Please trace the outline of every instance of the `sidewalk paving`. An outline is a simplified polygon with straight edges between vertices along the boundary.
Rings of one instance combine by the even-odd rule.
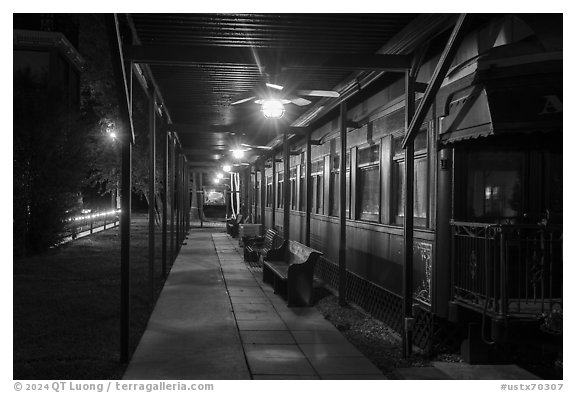
[[[141,339],[123,378],[128,379],[154,380],[187,379],[219,380],[224,379],[250,379],[250,373],[246,364],[239,335],[224,283],[218,258],[214,249],[210,233],[205,231],[192,231],[175,262],[151,316],[146,330]]]
[[[287,379],[312,379],[379,380],[387,378],[361,353],[314,307],[287,307],[286,301],[262,281],[261,269],[251,268],[243,260],[238,242],[223,232],[214,234],[210,229],[197,230],[193,229],[174,264],[152,314],[145,332],[124,375],[124,379],[156,380]],[[432,362],[432,366],[397,369],[394,374],[397,379],[540,379],[515,365],[497,365],[476,366],[459,363]]]
[[[339,331],[313,307],[287,307],[286,301],[272,290],[270,286],[262,282],[261,272],[250,270],[244,262],[236,241],[225,234],[213,234],[214,243],[222,266],[222,270],[251,374],[254,379],[386,379],[382,373],[361,353],[341,335]]]
[[[341,335],[339,331],[314,308],[287,308],[286,301],[261,281],[261,274],[254,274],[243,261],[237,241],[223,233],[211,233],[206,230],[192,230],[187,241],[176,260],[152,314],[146,330],[124,375],[123,379],[216,379],[387,379],[378,369]]]

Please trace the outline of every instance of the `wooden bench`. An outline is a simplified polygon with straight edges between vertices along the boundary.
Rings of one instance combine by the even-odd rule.
[[[258,237],[250,239],[245,239],[244,244],[244,260],[248,262],[254,262],[258,261],[271,249],[278,247],[279,239],[280,239],[279,234],[276,230],[272,229],[267,229],[264,237]]]
[[[281,247],[268,251],[263,261],[263,281],[272,284],[275,293],[286,290],[288,306],[311,306],[313,294],[312,290],[314,267],[316,262],[322,253],[295,241],[288,240],[283,242]]]
[[[239,227],[239,225],[243,223],[244,221],[242,214],[240,214],[235,217],[231,218],[226,221],[226,225],[227,233],[231,235],[234,238],[238,237]]]

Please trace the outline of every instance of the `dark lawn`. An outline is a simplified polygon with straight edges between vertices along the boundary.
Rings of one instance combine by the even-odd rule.
[[[114,228],[75,241],[43,255],[14,261],[13,266],[14,299],[13,304],[14,332],[13,379],[120,379],[126,366],[119,362],[120,295],[120,245],[119,228]],[[148,303],[147,287],[148,279],[148,220],[146,214],[133,214],[131,245],[131,352],[135,348],[145,328],[152,308]],[[155,261],[156,299],[161,289],[161,233],[156,227],[156,257]]]

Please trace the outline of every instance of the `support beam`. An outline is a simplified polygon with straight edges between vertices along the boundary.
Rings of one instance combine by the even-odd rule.
[[[174,137],[172,137],[169,142],[170,142],[169,149],[169,155],[170,159],[168,173],[169,190],[170,210],[170,254],[169,252],[171,265],[175,259],[175,192],[176,192],[175,185],[175,171],[176,149],[176,142]]]
[[[154,292],[155,286],[154,273],[155,251],[155,210],[156,188],[156,180],[155,176],[156,170],[156,129],[155,125],[156,119],[155,114],[156,106],[154,98],[154,92],[152,88],[149,91],[148,119],[149,123],[149,160],[148,177],[149,181],[148,200],[148,252],[148,256],[149,270],[148,268],[149,302],[150,306],[154,304]]]
[[[412,353],[412,333],[414,321],[412,314],[413,290],[413,256],[414,236],[413,232],[414,224],[413,218],[414,212],[414,140],[419,129],[439,90],[466,30],[466,28],[470,21],[466,14],[461,14],[456,22],[451,35],[436,67],[431,80],[418,107],[415,112],[415,85],[420,59],[415,59],[415,65],[405,73],[405,135],[402,142],[402,146],[405,151],[404,196],[404,254],[403,277],[403,313],[404,317],[403,336],[403,357],[409,357]]]
[[[463,38],[471,19],[467,14],[461,14],[456,22],[445,48],[435,69],[430,82],[427,86],[423,97],[415,112],[402,142],[402,147],[405,148],[410,139],[414,139],[421,125],[425,118],[427,113],[435,99],[436,95],[440,88]]]
[[[340,209],[340,231],[339,254],[339,287],[338,291],[339,295],[339,303],[342,307],[347,304],[347,295],[346,278],[347,274],[346,261],[346,183],[346,162],[347,140],[347,105],[344,100],[340,105],[340,176],[339,181],[340,193],[339,197]]]
[[[165,280],[167,276],[167,233],[168,225],[167,227],[168,219],[168,183],[169,175],[168,171],[169,163],[169,133],[161,133],[162,141],[162,160],[163,164],[162,177],[162,185],[163,183],[162,192],[162,278]]]
[[[214,146],[214,145],[210,147],[206,147],[205,149],[182,149],[182,153],[188,155],[199,156],[203,156],[202,158],[206,159],[206,156],[208,156],[216,154],[225,154],[229,153],[229,149],[225,146]]]
[[[127,364],[131,358],[130,351],[130,234],[131,212],[131,187],[132,144],[134,140],[134,136],[130,106],[130,98],[126,81],[126,74],[124,66],[123,48],[119,31],[118,20],[115,14],[107,17],[107,28],[112,59],[113,70],[117,87],[116,91],[120,110],[120,120],[122,132],[120,137],[121,145],[121,208],[120,229],[121,247],[120,254],[121,258],[120,267],[120,361]]]
[[[284,176],[283,199],[284,216],[283,219],[283,236],[285,241],[290,239],[290,183],[290,146],[287,134],[284,134],[284,149],[283,153],[284,167]]]
[[[283,68],[309,69],[343,69],[353,71],[362,70],[385,71],[404,71],[410,67],[410,56],[404,55],[374,54],[356,54],[352,56],[341,54],[332,55],[313,52],[303,52],[287,50],[280,52],[274,50],[257,48],[257,57],[251,48],[228,47],[214,47],[183,45],[151,45],[143,46],[127,46],[126,51],[127,58],[136,63],[172,65],[188,65],[208,63],[215,64],[246,65],[261,66],[259,65],[281,64]]]
[[[312,146],[311,134],[309,133],[306,137],[306,156],[305,185],[306,199],[305,222],[305,244],[310,247],[310,238],[311,232],[310,228],[311,218],[312,192],[311,160],[311,144]]]
[[[276,210],[276,194],[277,186],[276,188],[277,181],[276,164],[276,160],[275,156],[272,156],[272,189],[271,194],[272,192],[271,215],[272,213],[271,220],[271,229],[275,229],[276,220],[275,216]]]
[[[260,177],[260,222],[262,225],[262,235],[264,235],[265,227],[265,211],[266,187],[265,164],[265,159],[262,159],[260,169],[261,176]]]
[[[413,232],[414,196],[414,146],[413,139],[410,139],[408,144],[405,147],[404,186],[404,253],[403,276],[403,314],[404,318],[403,341],[403,355],[405,358],[411,356],[412,342],[412,324],[413,318],[412,313],[413,291],[413,245],[414,247]],[[413,115],[415,103],[414,76],[407,70],[405,77],[405,126],[407,130]]]
[[[202,125],[194,124],[178,123],[176,124],[166,124],[164,127],[165,131],[175,132],[179,134],[204,134],[211,133],[215,134],[242,133],[248,133],[252,129],[236,125]],[[304,135],[311,130],[307,127],[286,127],[278,131],[281,133],[286,133],[296,135]]]

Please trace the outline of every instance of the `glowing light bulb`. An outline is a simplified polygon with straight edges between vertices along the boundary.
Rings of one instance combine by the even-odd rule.
[[[233,151],[232,149],[232,154],[235,159],[240,159],[244,157],[244,151],[240,149],[234,149]]]
[[[266,118],[276,119],[280,118],[284,115],[285,111],[284,106],[281,101],[274,99],[264,100],[262,103],[261,109],[263,113]]]

